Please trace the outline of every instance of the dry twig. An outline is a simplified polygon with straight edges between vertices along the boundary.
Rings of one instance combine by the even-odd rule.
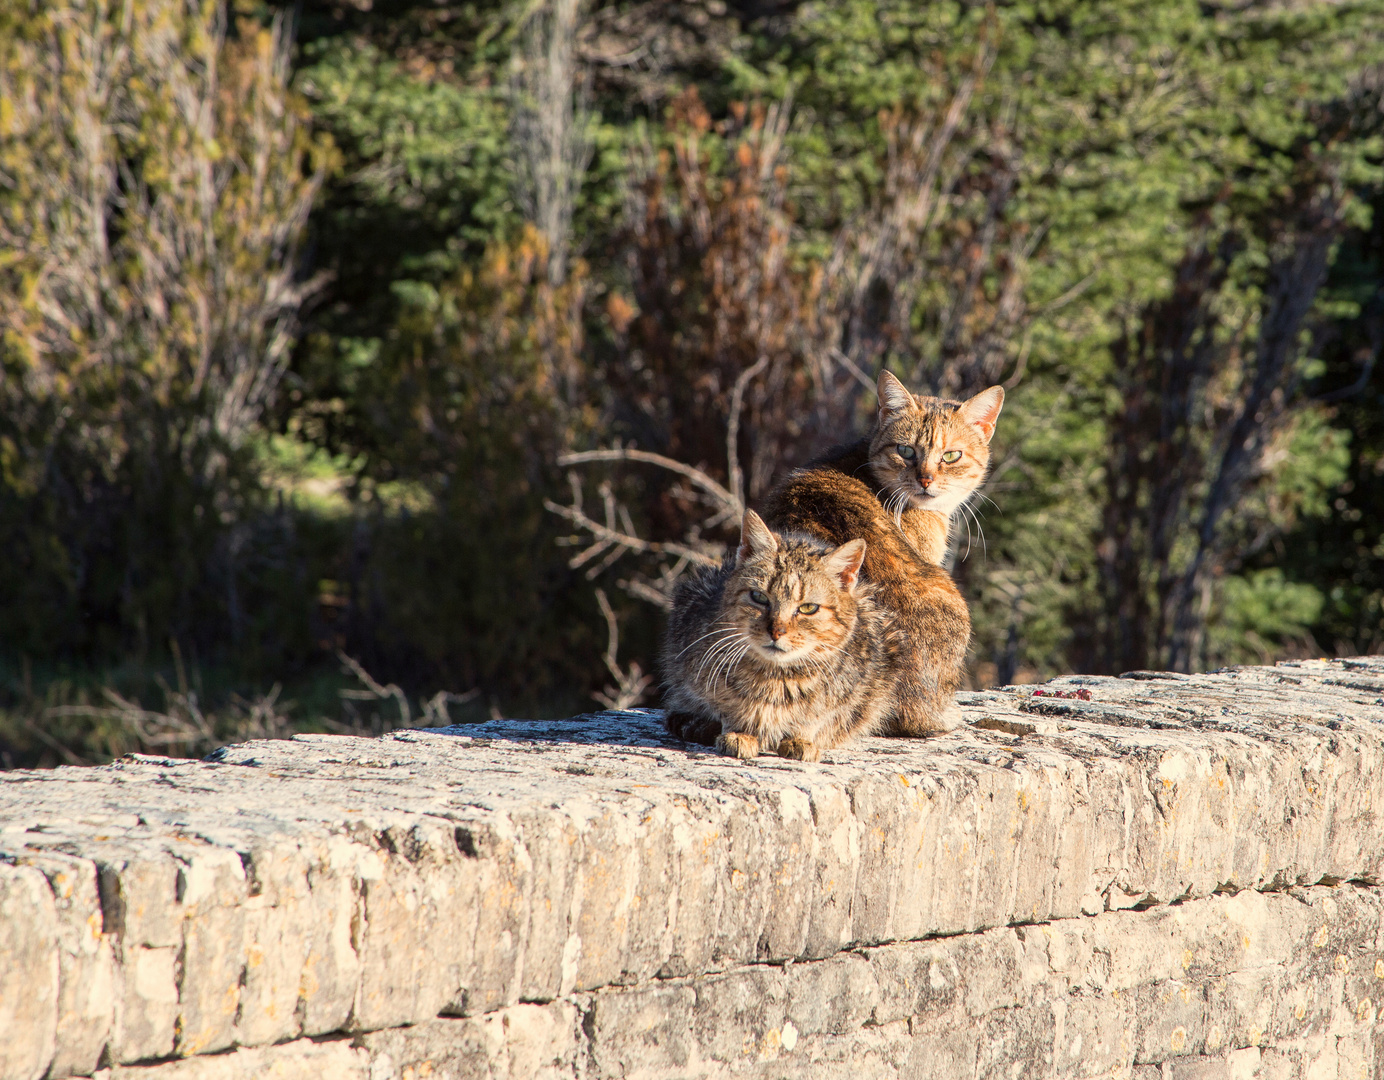
[[[350,672],[365,686],[364,690],[343,689],[338,692],[342,701],[394,701],[397,705],[401,727],[412,727],[412,714],[406,694],[396,683],[381,684],[370,675],[358,661],[339,650],[337,654],[345,670]],[[446,726],[452,723],[448,708],[449,704],[462,704],[473,700],[481,694],[478,687],[463,693],[441,690],[422,703],[422,722],[424,726]]]
[[[339,690],[339,696],[344,700],[377,700],[386,701],[392,699],[397,702],[401,727],[411,727],[411,712],[407,697],[397,684],[381,685],[355,660],[339,649],[337,655],[345,670],[353,674],[367,688],[363,690]]]
[[[593,693],[593,698],[610,710],[622,710],[631,708],[640,703],[653,682],[653,677],[643,672],[639,664],[633,660],[626,669],[619,664],[617,658],[619,643],[618,621],[603,589],[597,588],[595,592],[597,600],[607,624],[608,642],[603,658],[607,668],[615,680],[616,686],[607,685],[603,692]]]

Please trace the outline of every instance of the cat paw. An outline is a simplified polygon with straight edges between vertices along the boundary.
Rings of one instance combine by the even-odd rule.
[[[953,702],[945,709],[937,719],[939,732],[949,732],[961,726],[964,721],[962,710]]]
[[[953,705],[939,712],[917,710],[901,711],[888,721],[882,734],[903,737],[925,737],[947,733],[958,727],[962,722],[961,711]]]
[[[756,736],[734,732],[726,732],[717,736],[715,743],[716,748],[722,755],[743,759],[750,759],[758,756],[760,751],[759,742]]]
[[[717,719],[711,719],[687,713],[673,711],[665,715],[665,726],[672,735],[685,741],[709,746],[714,744],[721,730],[721,722]]]
[[[776,752],[780,757],[809,762],[821,761],[821,746],[810,741],[794,738],[785,738],[779,742]]]

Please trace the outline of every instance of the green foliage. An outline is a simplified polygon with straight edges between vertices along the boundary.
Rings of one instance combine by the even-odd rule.
[[[506,135],[507,114],[502,93],[492,85],[473,86],[458,82],[422,80],[370,43],[334,41],[303,50],[308,63],[297,72],[296,86],[312,104],[315,122],[331,134],[344,157],[342,177],[361,214],[379,214],[374,226],[391,230],[377,241],[398,263],[386,264],[397,273],[422,272],[426,277],[453,268],[464,243],[481,250],[492,236],[516,225],[515,211],[509,201]],[[351,228],[345,212],[336,224]]]
[[[1268,663],[1284,655],[1285,648],[1303,640],[1320,617],[1324,606],[1324,597],[1319,589],[1309,584],[1287,581],[1282,569],[1273,568],[1225,578],[1221,587],[1220,612],[1211,623],[1209,652],[1216,666],[1240,663]]]
[[[787,5],[589,3],[572,47],[583,72],[571,100],[594,154],[571,206],[572,236],[542,237],[524,217],[543,131],[514,74],[541,5],[497,1],[307,5],[291,73],[275,5],[145,0],[123,6],[74,2],[0,8],[0,548],[0,643],[52,672],[60,659],[112,671],[110,689],[165,716],[192,714],[147,679],[170,639],[229,673],[215,698],[233,732],[233,686],[336,670],[338,647],[413,693],[479,688],[471,707],[548,714],[580,707],[609,676],[593,584],[617,599],[623,658],[650,667],[657,616],[620,592],[655,580],[599,558],[573,569],[564,524],[543,506],[564,494],[563,452],[618,443],[672,454],[731,484],[724,429],[739,399],[737,458],[750,499],[820,446],[857,433],[872,404],[854,372],[889,365],[920,388],[956,395],[1007,384],[981,537],[962,538],[955,571],[973,604],[977,681],[1171,663],[1193,666],[1384,646],[1384,396],[1380,202],[1384,168],[1378,65],[1384,61],[1384,7],[1378,0],[1277,4],[855,0]],[[620,470],[610,493],[650,541],[721,540],[698,494],[657,471]],[[14,717],[111,702],[71,670],[6,699]],[[94,756],[121,750],[117,727],[63,730]],[[289,725],[332,709],[297,691]],[[101,57],[123,66],[104,83],[78,77]]]
[[[298,280],[293,260],[331,148],[310,135],[301,103],[287,91],[288,41],[281,24],[229,26],[220,4],[150,0],[126,5],[7,5],[0,17],[0,325],[0,511],[9,571],[0,580],[0,640],[6,649],[41,656],[102,657],[161,648],[171,635],[211,642],[201,628],[215,617],[238,639],[245,622],[235,600],[235,561],[259,496],[247,449],[284,369],[299,305],[310,288]]]
[[[1315,514],[1301,517],[1291,532],[1261,558],[1279,564],[1291,580],[1316,585],[1326,596],[1326,603],[1312,630],[1313,652],[1343,654],[1376,653],[1384,648],[1384,369],[1377,363],[1384,334],[1384,259],[1384,217],[1379,212],[1380,192],[1372,197],[1373,226],[1346,237],[1327,284],[1327,300],[1338,305],[1337,314],[1319,344],[1320,363],[1311,386],[1324,400],[1320,406],[1334,430],[1350,434],[1344,479],[1314,506]]]
[[[527,229],[516,244],[493,243],[478,265],[466,266],[434,288],[414,282],[398,290],[399,316],[375,361],[354,373],[352,389],[360,427],[375,434],[352,479],[365,555],[353,585],[352,616],[358,624],[346,642],[372,666],[453,687],[483,686],[528,711],[570,702],[571,687],[583,684],[594,656],[587,598],[574,588],[556,547],[557,523],[543,509],[543,498],[561,482],[553,461],[584,421],[584,413],[563,406],[581,347],[579,311],[586,281],[580,267],[558,288],[542,278],[548,252],[541,237]],[[415,497],[403,505],[389,503],[390,485],[414,484]]]

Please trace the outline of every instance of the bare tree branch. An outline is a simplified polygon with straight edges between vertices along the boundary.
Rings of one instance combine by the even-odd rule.
[[[634,449],[611,449],[578,452],[561,455],[558,459],[558,464],[563,466],[604,461],[629,461],[653,464],[686,477],[713,497],[727,510],[737,517],[743,513],[742,503],[734,494],[701,470],[663,455]]]
[[[843,352],[838,347],[832,346],[828,351],[829,356],[844,367],[852,377],[856,379],[863,389],[872,394],[877,392],[876,381],[871,379],[858,365],[853,359]]]
[[[448,708],[449,704],[462,704],[478,698],[481,692],[478,687],[461,694],[443,690],[437,692],[434,696],[423,703],[423,722],[431,726],[448,726],[452,723]]]
[[[513,143],[519,168],[517,200],[548,241],[548,280],[554,286],[562,284],[566,276],[573,209],[592,151],[589,77],[583,71],[575,49],[584,0],[541,0],[531,9],[514,59],[511,83]]]
[[[656,588],[644,582],[636,580],[623,580],[617,583],[630,594],[655,606],[665,611],[670,611],[673,605],[671,595]]]
[[[1377,346],[1369,351],[1364,358],[1361,372],[1355,381],[1345,387],[1317,395],[1313,400],[1320,403],[1333,403],[1351,398],[1363,391],[1368,385],[1379,357],[1380,350]]]
[[[738,438],[745,390],[748,383],[768,366],[769,357],[761,355],[758,360],[739,375],[733,387],[727,423],[726,449],[730,493],[734,496],[734,505],[742,514],[745,497],[743,476],[739,460]]]
[[[632,662],[624,669],[618,662],[619,634],[617,618],[603,589],[597,588],[594,593],[607,625],[608,642],[603,658],[608,670],[616,682],[615,686],[607,686],[604,691],[593,694],[593,698],[610,710],[622,710],[631,708],[641,702],[653,681],[652,675],[644,674],[638,662]]]
[[[368,688],[364,691],[346,690],[339,691],[339,696],[344,699],[353,700],[395,700],[398,706],[401,727],[411,727],[411,710],[406,696],[400,687],[395,684],[381,685],[355,660],[339,649],[337,655],[344,668],[353,674]]]
[[[591,533],[596,539],[594,543],[568,561],[573,569],[579,568],[614,545],[622,554],[626,551],[648,554],[672,554],[699,565],[720,566],[720,559],[687,545],[673,542],[653,542],[644,540],[612,524],[603,524],[592,519],[578,506],[568,507],[546,500],[544,504],[547,509]],[[596,574],[588,572],[588,579],[594,579]]]

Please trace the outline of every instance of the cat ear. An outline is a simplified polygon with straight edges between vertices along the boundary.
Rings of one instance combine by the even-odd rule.
[[[978,429],[984,442],[988,444],[993,436],[997,420],[1004,402],[1004,391],[1002,386],[992,386],[967,400],[960,409],[960,416]]]
[[[737,554],[737,562],[741,562],[753,556],[774,553],[777,549],[777,540],[757,513],[747,508],[743,517],[741,539]]]
[[[838,578],[842,589],[852,593],[857,582],[859,573],[866,551],[866,540],[858,538],[838,547],[823,559],[823,569]]]
[[[900,380],[887,370],[882,370],[877,383],[879,402],[879,420],[885,422],[894,416],[915,407],[914,398]]]

